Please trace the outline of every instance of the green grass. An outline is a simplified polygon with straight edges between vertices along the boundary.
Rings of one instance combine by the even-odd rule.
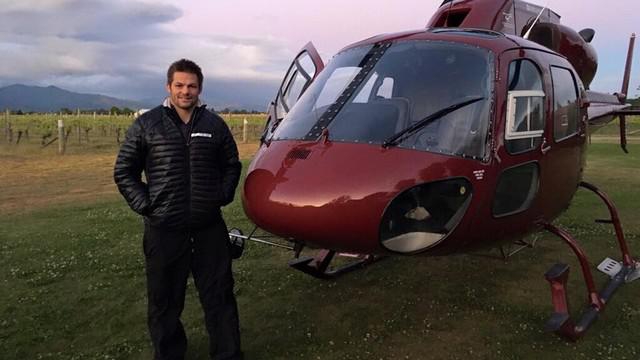
[[[556,261],[571,264],[570,291],[573,314],[578,315],[587,301],[578,265],[568,247],[552,236],[537,234],[537,247],[517,254],[506,262],[473,254],[436,258],[406,257],[390,258],[334,281],[319,281],[286,267],[290,254],[283,250],[251,244],[234,267],[241,322],[243,348],[248,359],[638,359],[640,355],[637,336],[640,332],[640,281],[621,287],[600,319],[579,343],[568,343],[541,330],[551,311],[549,288],[542,275]],[[120,201],[97,200],[94,205],[58,207],[0,218],[0,352],[2,359],[151,359],[145,316],[146,306],[140,220]],[[640,145],[631,144],[629,155],[624,155],[615,144],[592,144],[585,179],[606,190],[618,206],[632,253],[640,254],[640,180]],[[592,219],[607,217],[606,209],[590,192],[579,191],[570,209],[556,223],[571,230],[584,246],[592,264],[607,256],[619,258],[611,227],[594,223]],[[189,359],[203,359],[207,354],[207,339],[194,287],[190,284],[183,318],[189,338]],[[250,230],[238,199],[224,210],[228,225]],[[604,275],[594,273],[600,285],[606,280]]]

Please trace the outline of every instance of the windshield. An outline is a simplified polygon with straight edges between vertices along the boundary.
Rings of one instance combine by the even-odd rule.
[[[327,128],[330,140],[375,144],[388,144],[388,140],[400,135],[393,144],[400,147],[484,159],[486,152],[492,89],[493,67],[492,55],[489,51],[476,47],[458,43],[418,40],[397,42],[377,50],[371,46],[359,47],[342,52],[334,58],[290,111],[274,134],[274,140],[289,139],[310,139],[316,137],[319,129]]]

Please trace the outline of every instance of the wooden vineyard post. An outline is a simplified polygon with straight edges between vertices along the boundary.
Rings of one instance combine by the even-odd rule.
[[[10,142],[10,132],[9,113],[9,109],[6,109],[4,115],[4,124],[5,140],[7,143]]]
[[[66,139],[65,135],[64,126],[64,122],[61,118],[58,121],[58,154],[62,156],[65,152]]]
[[[245,117],[243,121],[243,125],[242,140],[243,143],[247,143],[248,142],[247,131],[248,125],[248,121],[246,117]]]

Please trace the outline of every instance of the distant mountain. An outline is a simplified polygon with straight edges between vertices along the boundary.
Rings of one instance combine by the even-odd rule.
[[[109,109],[115,106],[119,108],[127,107],[131,109],[149,108],[154,106],[141,102],[119,99],[102,95],[77,93],[69,91],[54,86],[42,87],[16,84],[0,88],[0,110],[8,109],[13,110],[21,110],[24,112],[36,111],[34,112],[56,112],[63,108],[74,110],[78,108],[82,109]]]

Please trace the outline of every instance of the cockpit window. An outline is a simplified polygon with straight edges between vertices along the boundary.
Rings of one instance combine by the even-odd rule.
[[[326,126],[330,141],[338,141],[385,145],[480,159],[485,159],[492,97],[493,57],[488,50],[459,43],[411,40],[395,42],[373,63],[364,59],[372,48],[368,46],[348,50],[337,55],[329,64],[289,113],[274,134],[274,139],[302,139],[320,124],[319,120],[338,98],[346,102],[338,107],[338,112]],[[356,76],[363,71],[368,75],[358,82]],[[344,93],[353,93],[346,101],[340,95]],[[362,69],[363,66],[373,66],[369,69]]]

